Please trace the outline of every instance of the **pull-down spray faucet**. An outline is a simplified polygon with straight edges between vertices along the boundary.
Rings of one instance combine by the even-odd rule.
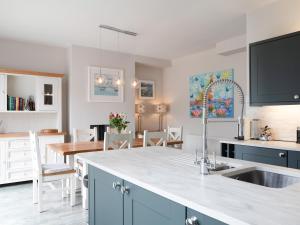
[[[203,127],[202,140],[202,156],[200,160],[200,174],[205,175],[209,174],[209,168],[212,168],[211,163],[208,158],[207,141],[207,116],[208,118],[207,109],[207,100],[209,91],[214,87],[225,84],[225,85],[229,85],[233,86],[237,88],[240,100],[240,102],[242,106],[240,117],[238,119],[238,135],[237,139],[242,140],[244,140],[243,128],[244,124],[243,117],[245,100],[244,99],[244,94],[240,85],[235,82],[235,81],[227,79],[221,79],[212,83],[205,89],[203,99],[202,120]]]

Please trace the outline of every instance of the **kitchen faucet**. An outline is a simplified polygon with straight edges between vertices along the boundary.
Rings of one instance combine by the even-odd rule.
[[[215,159],[213,163],[211,163],[208,157],[207,142],[207,121],[208,123],[207,116],[208,118],[207,109],[207,104],[208,92],[214,87],[225,84],[225,85],[229,85],[233,86],[237,88],[240,99],[240,103],[242,104],[241,114],[239,118],[238,119],[238,134],[237,139],[240,140],[244,140],[243,128],[244,124],[243,117],[245,100],[244,102],[244,94],[240,85],[235,82],[235,81],[227,79],[221,79],[209,84],[207,88],[205,89],[203,99],[202,120],[203,127],[202,140],[202,154],[201,158],[199,162],[198,161],[195,163],[200,164],[200,171],[201,175],[208,175],[211,168],[216,169],[217,165],[216,165]]]

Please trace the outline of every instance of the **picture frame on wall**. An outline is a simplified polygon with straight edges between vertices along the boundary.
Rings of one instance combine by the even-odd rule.
[[[140,80],[139,91],[139,98],[142,99],[155,99],[155,83],[154,81],[146,80]]]
[[[101,67],[95,66],[89,66],[88,69],[88,102],[124,102],[124,89],[123,84],[124,76],[124,72],[122,69],[108,68]]]

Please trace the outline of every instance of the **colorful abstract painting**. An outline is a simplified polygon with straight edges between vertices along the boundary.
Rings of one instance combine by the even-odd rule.
[[[189,80],[190,107],[190,116],[193,118],[202,118],[202,107],[204,91],[209,84],[217,80],[222,79],[234,79],[234,72],[233,68],[228,70],[197,74],[190,77]],[[222,85],[214,88],[208,93],[208,118],[234,118],[234,88],[230,85]]]

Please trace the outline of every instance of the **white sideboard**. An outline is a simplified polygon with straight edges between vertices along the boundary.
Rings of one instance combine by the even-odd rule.
[[[0,184],[4,184],[25,181],[32,180],[32,155],[30,145],[29,136],[14,136],[10,137],[0,138]],[[64,134],[58,134],[56,135],[43,135],[39,136],[39,141],[41,152],[42,163],[48,163],[63,162],[63,158],[60,156],[46,150],[46,145],[53,143],[64,143]]]

